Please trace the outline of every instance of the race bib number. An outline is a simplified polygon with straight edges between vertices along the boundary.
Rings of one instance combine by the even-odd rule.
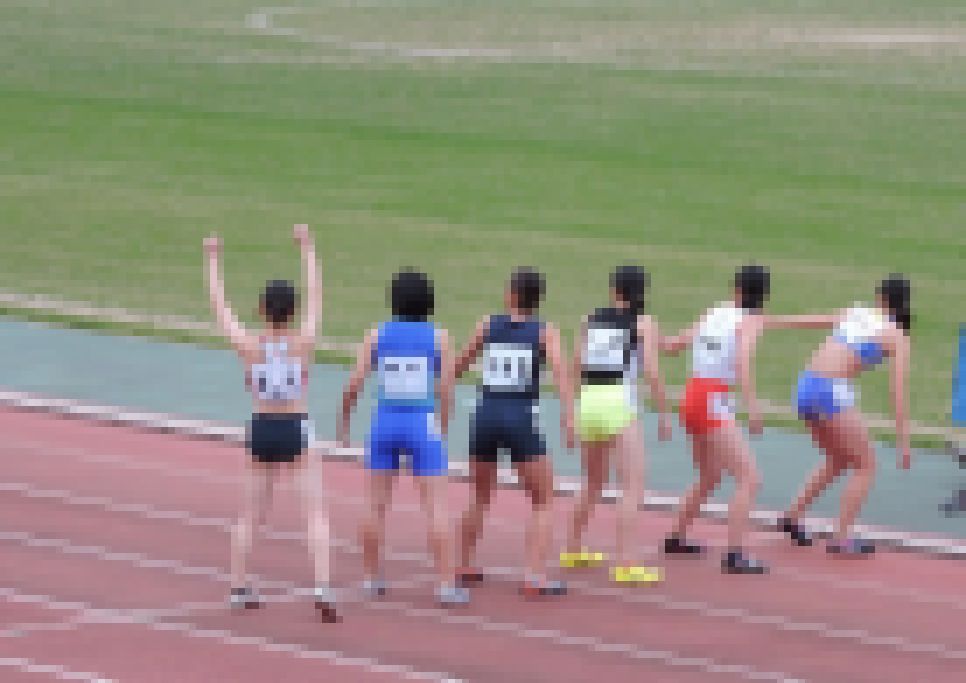
[[[726,339],[709,333],[705,333],[698,336],[695,346],[696,351],[700,358],[701,362],[711,365],[720,363],[726,354],[725,344]]]
[[[533,369],[533,354],[531,346],[510,344],[489,344],[486,349],[482,367],[484,385],[488,388],[509,391],[524,391],[529,388]]]
[[[380,374],[384,398],[392,400],[423,400],[431,396],[429,361],[426,357],[388,357],[381,360]]]
[[[300,396],[301,388],[301,366],[298,362],[284,361],[273,362],[253,365],[251,369],[252,382],[258,396],[263,400],[283,401],[296,399]]]
[[[585,349],[585,367],[591,370],[610,371],[623,371],[625,363],[625,350],[628,344],[629,330],[610,328],[588,328],[587,333],[587,339]]]

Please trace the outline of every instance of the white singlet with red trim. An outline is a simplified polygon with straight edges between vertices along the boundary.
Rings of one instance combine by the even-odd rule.
[[[718,379],[730,384],[736,383],[736,364],[738,348],[737,333],[745,312],[732,303],[723,303],[707,311],[701,320],[692,344],[692,377]]]

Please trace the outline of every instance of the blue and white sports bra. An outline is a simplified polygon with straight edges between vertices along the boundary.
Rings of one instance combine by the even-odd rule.
[[[288,356],[288,340],[262,341],[264,359],[262,363],[251,365],[251,379],[252,391],[259,400],[269,402],[286,402],[300,399],[303,394],[305,378],[301,361]]]
[[[884,350],[877,339],[886,328],[889,319],[880,311],[866,306],[856,305],[849,309],[833,333],[833,339],[848,346],[856,355],[863,366],[872,367],[882,362],[884,358]]]

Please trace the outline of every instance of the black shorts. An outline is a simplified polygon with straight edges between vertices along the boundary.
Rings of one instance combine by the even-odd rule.
[[[293,463],[309,445],[312,428],[306,414],[287,414],[255,413],[249,423],[246,443],[252,455],[254,461],[262,463]]]
[[[537,404],[530,400],[499,397],[482,397],[471,419],[469,443],[469,456],[479,462],[497,462],[500,450],[508,451],[512,463],[529,462],[544,456],[546,452],[546,444],[539,427],[539,416]]]

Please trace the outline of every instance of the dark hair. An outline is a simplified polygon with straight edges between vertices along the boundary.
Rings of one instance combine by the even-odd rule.
[[[761,310],[770,293],[770,273],[767,267],[752,264],[744,266],[735,272],[734,287],[740,291],[740,308],[748,310]]]
[[[520,267],[515,270],[511,276],[510,283],[510,289],[515,298],[516,306],[523,311],[530,312],[535,311],[539,306],[545,290],[545,283],[543,275],[531,267]]]
[[[900,274],[893,273],[881,281],[877,289],[878,294],[882,297],[891,314],[892,318],[899,327],[906,332],[911,328],[911,310],[910,306],[911,288],[910,281]]]
[[[630,265],[624,265],[615,269],[611,276],[611,286],[628,306],[629,310],[635,314],[643,313],[645,302],[645,293],[650,281],[648,272],[642,267]]]
[[[394,316],[403,320],[414,321],[426,321],[434,312],[434,293],[432,281],[423,273],[408,268],[400,271],[394,276],[391,283],[389,295],[391,309]]]
[[[292,282],[284,280],[272,280],[267,282],[261,296],[260,303],[261,312],[272,326],[280,326],[288,323],[295,313],[298,301],[298,295]]]

